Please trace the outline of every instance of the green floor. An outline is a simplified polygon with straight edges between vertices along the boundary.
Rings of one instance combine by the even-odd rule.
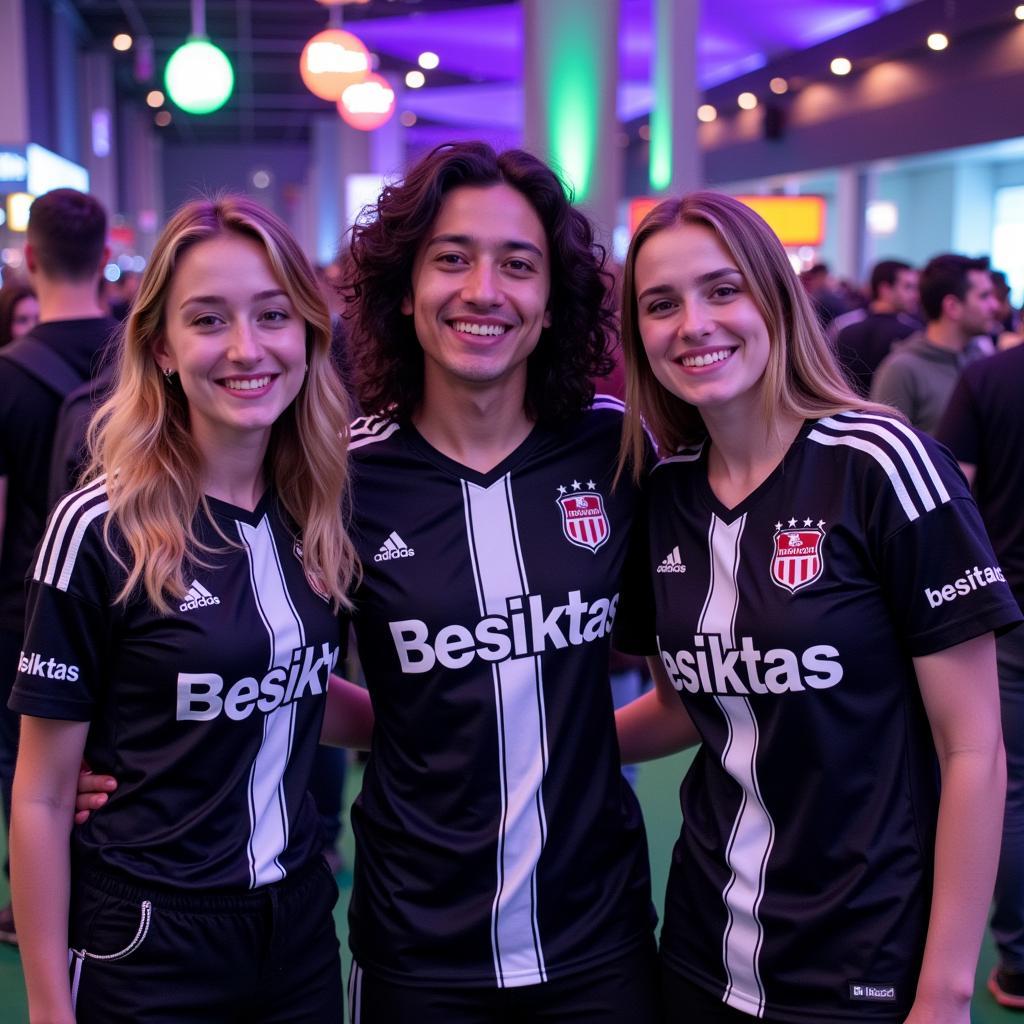
[[[641,767],[638,789],[645,815],[652,857],[652,879],[655,893],[659,903],[666,882],[670,850],[678,829],[679,815],[677,800],[678,782],[686,762],[683,756]],[[17,951],[0,945],[0,1024],[18,1024],[28,1019]],[[1024,1024],[1024,1014],[1011,1012],[998,1007],[985,990],[984,981],[993,963],[995,953],[987,941],[978,968],[975,1002],[972,1013],[973,1024]],[[335,913],[347,965],[345,906],[351,884],[351,874],[347,868],[339,876],[343,894]],[[346,866],[352,863],[351,834],[346,830],[342,848]],[[352,771],[349,780],[350,795],[354,794],[359,781],[359,771]],[[6,902],[6,884],[0,873],[0,905]]]

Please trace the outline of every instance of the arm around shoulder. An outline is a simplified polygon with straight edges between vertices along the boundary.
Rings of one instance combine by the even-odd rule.
[[[622,763],[634,763],[651,760],[670,755],[700,742],[700,735],[674,689],[659,658],[651,656],[647,661],[655,685],[650,691],[616,711],[616,725]]]
[[[336,675],[331,675],[329,679],[325,714],[320,739],[323,744],[362,750],[369,750],[374,724],[374,712],[368,691]]]

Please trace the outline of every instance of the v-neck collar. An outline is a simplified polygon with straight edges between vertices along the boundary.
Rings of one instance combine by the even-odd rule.
[[[250,526],[257,526],[269,509],[274,498],[274,489],[268,486],[253,510],[248,510],[212,496],[206,495],[206,500],[212,513],[216,516],[245,523]]]
[[[431,445],[411,423],[403,424],[402,431],[411,447],[443,471],[462,480],[474,483],[482,487],[488,487],[520,464],[539,444],[545,434],[545,430],[539,422],[534,424],[530,431],[521,443],[500,462],[485,474],[462,464],[446,455]]]
[[[710,484],[708,470],[708,462],[711,446],[709,439],[705,443],[699,457],[700,471],[697,475],[696,485],[700,497],[717,518],[728,524],[741,517],[760,502],[763,496],[773,488],[780,477],[784,475],[792,461],[797,457],[806,437],[817,421],[809,420],[803,424],[778,464],[758,486],[739,502],[730,508],[724,505],[715,494]]]

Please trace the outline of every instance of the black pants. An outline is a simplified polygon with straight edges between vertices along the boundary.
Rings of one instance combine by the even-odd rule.
[[[594,968],[536,985],[508,988],[456,988],[405,986],[372,977],[353,962],[349,979],[350,1024],[655,1024],[659,1020],[658,971],[654,940]]]
[[[325,862],[318,861],[283,881],[249,893],[222,895],[180,893],[129,884],[107,876],[91,875],[74,881],[70,921],[70,979],[77,1024],[340,1024],[343,1020],[343,990],[339,952],[332,912],[338,893]]]

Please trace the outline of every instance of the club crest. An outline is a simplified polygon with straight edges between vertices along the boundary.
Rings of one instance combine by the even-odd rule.
[[[774,547],[771,565],[771,578],[775,584],[792,593],[815,582],[821,575],[823,570],[822,546],[825,536],[823,520],[819,520],[817,526],[813,525],[810,519],[804,519],[800,525],[792,518],[788,527],[780,523],[775,523]]]
[[[579,490],[579,484],[574,482],[574,487],[572,491],[562,487],[558,488],[561,493],[556,502],[560,510],[564,536],[574,545],[595,552],[606,542],[610,534],[610,524],[604,507],[602,495],[594,490]]]

